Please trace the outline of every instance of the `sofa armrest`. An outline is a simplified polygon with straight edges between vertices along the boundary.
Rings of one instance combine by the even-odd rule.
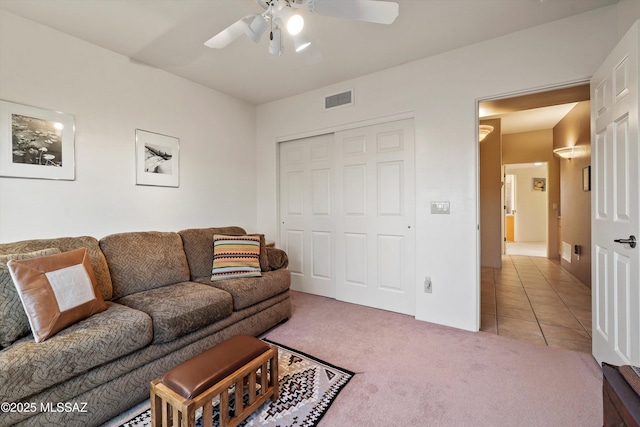
[[[269,259],[269,265],[272,270],[275,270],[287,268],[288,264],[288,257],[285,251],[277,248],[270,247],[266,247],[268,259]]]

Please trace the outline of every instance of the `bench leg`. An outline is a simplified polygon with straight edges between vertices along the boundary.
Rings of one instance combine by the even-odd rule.
[[[213,425],[213,408],[212,401],[210,400],[204,405],[203,409],[202,422],[203,427],[212,427]]]
[[[276,345],[271,345],[273,352],[273,357],[270,361],[271,368],[270,377],[270,382],[274,389],[274,392],[271,398],[272,401],[275,402],[278,400],[279,394],[279,370],[278,353],[278,349]]]
[[[219,427],[227,427],[229,420],[229,406],[228,389],[224,389],[220,395],[220,399],[219,408],[220,414],[219,419],[220,417]]]
[[[162,398],[157,395],[155,391],[155,386],[158,382],[158,380],[151,381],[150,390],[150,401],[151,423],[151,427],[160,427],[162,424],[162,414],[161,410],[162,406]]]

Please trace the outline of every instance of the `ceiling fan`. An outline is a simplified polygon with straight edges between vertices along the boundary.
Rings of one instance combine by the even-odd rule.
[[[304,22],[303,17],[296,13],[298,9],[306,9],[313,14],[323,16],[337,17],[382,24],[390,24],[398,17],[399,6],[397,2],[372,0],[255,0],[265,11],[261,13],[254,13],[247,15],[234,23],[204,43],[206,47],[220,49],[225,47],[244,34],[257,44],[269,27],[269,53],[276,55],[283,55],[282,31],[284,27],[292,37],[295,51],[302,54],[307,63],[314,64],[323,59],[319,50],[309,35],[303,32]]]

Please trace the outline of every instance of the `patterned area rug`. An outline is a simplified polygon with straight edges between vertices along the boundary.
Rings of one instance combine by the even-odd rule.
[[[263,338],[264,341],[278,346],[279,374],[279,398],[277,402],[267,402],[239,426],[316,426],[343,387],[350,381],[354,373],[327,363],[311,356]],[[134,415],[127,421],[119,425],[126,427],[151,426],[150,417],[149,402],[142,408],[143,412],[138,415]],[[219,426],[219,416],[218,407],[214,405],[214,414],[213,418],[214,426]],[[196,412],[196,426],[201,426],[201,412]]]

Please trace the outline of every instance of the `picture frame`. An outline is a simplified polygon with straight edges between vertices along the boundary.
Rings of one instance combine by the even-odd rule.
[[[590,172],[591,166],[587,166],[582,169],[582,188],[584,192],[588,192],[591,191],[591,176]]]
[[[138,129],[135,130],[136,149],[136,185],[174,187],[179,187],[179,139],[175,137]]]
[[[532,177],[532,190],[535,191],[542,191],[542,192],[546,191],[546,178],[538,178],[534,177],[533,179]]]
[[[5,177],[62,180],[75,180],[75,116],[66,113],[25,105],[4,100],[0,100],[0,176]]]

